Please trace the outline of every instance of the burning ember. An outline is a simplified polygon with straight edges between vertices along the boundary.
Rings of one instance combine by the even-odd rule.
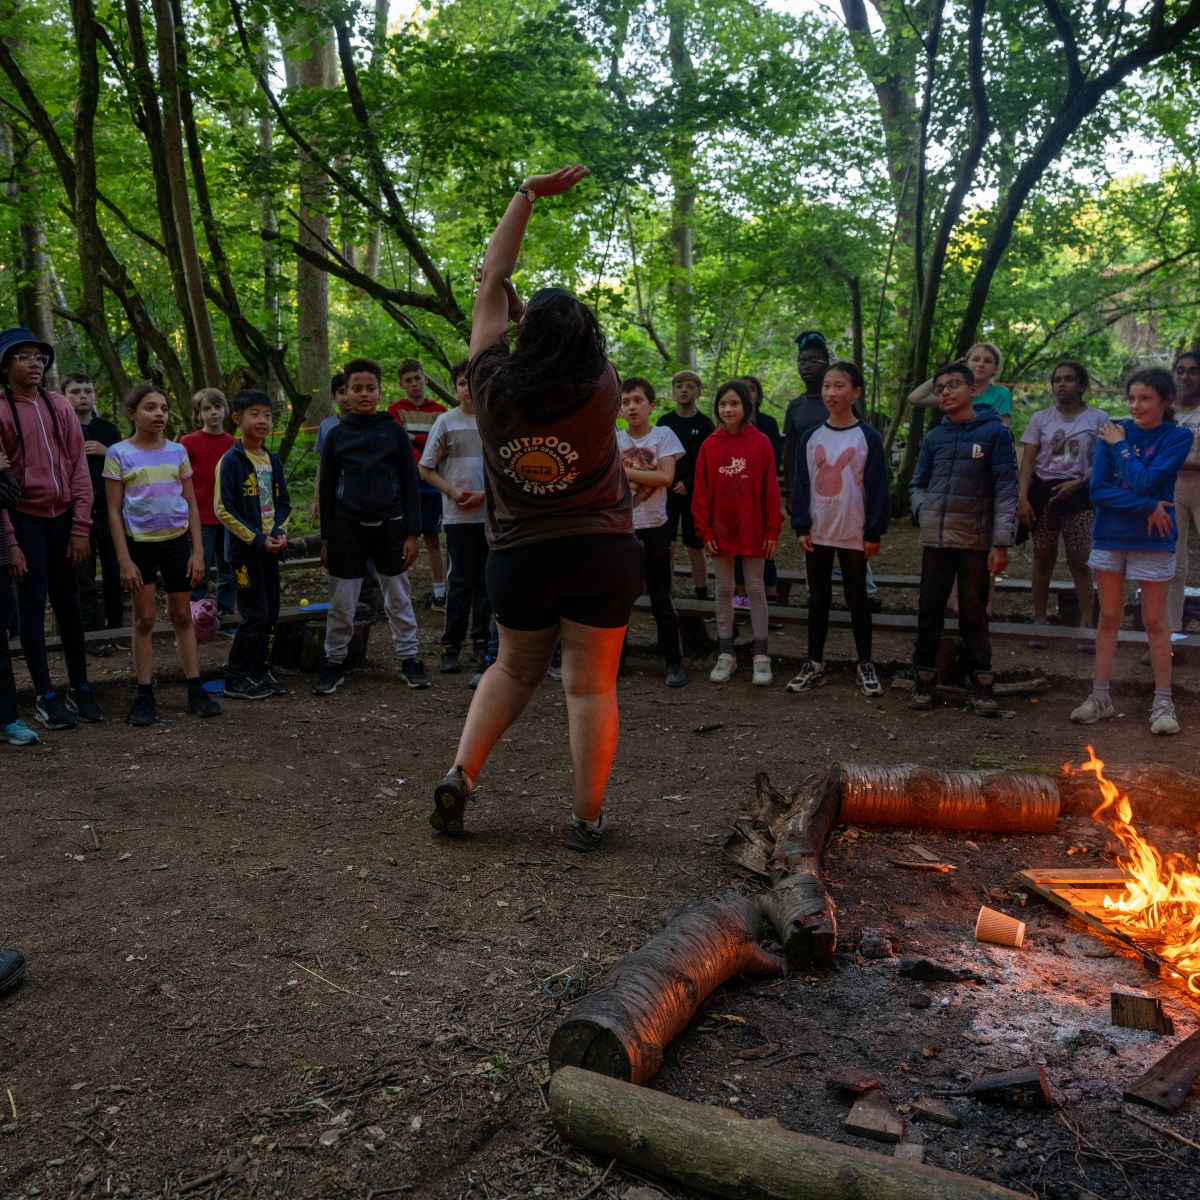
[[[1164,860],[1154,845],[1146,841],[1131,824],[1132,809],[1128,796],[1104,776],[1104,764],[1089,745],[1090,759],[1082,764],[1080,770],[1094,773],[1104,799],[1092,817],[1106,824],[1123,844],[1127,855],[1119,863],[1131,876],[1124,896],[1104,898],[1105,921],[1131,937],[1155,941],[1155,951],[1179,972],[1193,994],[1200,995],[1200,871],[1183,854],[1173,853]]]

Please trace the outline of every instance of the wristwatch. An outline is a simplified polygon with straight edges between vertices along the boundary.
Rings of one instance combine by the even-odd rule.
[[[537,198],[536,194],[529,188],[523,185],[516,189],[518,193],[524,195],[531,205],[534,203]]]

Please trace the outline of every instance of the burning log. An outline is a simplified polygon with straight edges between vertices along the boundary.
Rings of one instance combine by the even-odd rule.
[[[754,902],[732,891],[716,898],[689,901],[669,915],[663,930],[640,949],[620,959],[606,975],[599,989],[578,1002],[552,1035],[549,1054],[551,1071],[572,1065],[639,1085],[659,1070],[665,1045],[684,1029],[712,991],[732,976],[743,974],[766,976],[785,973],[785,963],[759,946],[765,924]]]
[[[1141,1077],[1124,1090],[1125,1100],[1159,1109],[1165,1112],[1173,1112],[1182,1106],[1193,1084],[1200,1075],[1200,1030],[1178,1044]]]
[[[837,817],[840,796],[836,772],[822,780],[805,800],[794,807],[780,827],[771,864],[772,891],[760,899],[760,906],[778,931],[788,962],[795,968],[833,965],[837,941],[837,910],[821,879],[820,860],[829,831]]]
[[[1012,1200],[1018,1194],[983,1180],[784,1130],[774,1119],[748,1120],[731,1111],[699,1104],[568,1067],[556,1073],[549,1088],[549,1106],[555,1130],[563,1140],[606,1158],[616,1160],[713,1195],[738,1200],[839,1200],[855,1196],[881,1200]]]

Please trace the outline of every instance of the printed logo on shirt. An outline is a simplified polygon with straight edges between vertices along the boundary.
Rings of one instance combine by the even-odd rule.
[[[744,458],[734,458],[728,465],[718,468],[719,473],[731,476],[738,476],[744,474],[747,460]]]
[[[637,470],[655,470],[657,466],[657,455],[652,448],[635,446],[622,452],[622,462],[625,467]],[[640,507],[660,489],[654,486],[630,481],[634,507]]]
[[[979,444],[973,444],[972,449],[972,458],[978,459],[985,456],[983,447]]]
[[[499,455],[504,462],[504,473],[522,485],[524,492],[534,494],[565,490],[579,476],[574,464],[580,455],[568,443],[551,436],[514,439],[500,447]]]
[[[245,478],[243,486],[243,495],[247,497],[257,496],[259,493],[256,474],[252,473]]]
[[[843,469],[855,458],[855,449],[850,447],[842,451],[836,461],[830,465],[823,445],[817,445],[814,456],[817,470],[814,486],[817,493],[825,497],[836,497],[841,493],[843,482]]]

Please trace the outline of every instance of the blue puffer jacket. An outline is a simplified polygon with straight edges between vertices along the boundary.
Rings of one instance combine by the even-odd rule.
[[[925,547],[982,550],[1013,544],[1017,507],[1017,470],[1014,443],[1011,433],[993,409],[986,406],[965,422],[942,421],[924,439],[909,490],[913,514],[920,517],[920,544]]]

